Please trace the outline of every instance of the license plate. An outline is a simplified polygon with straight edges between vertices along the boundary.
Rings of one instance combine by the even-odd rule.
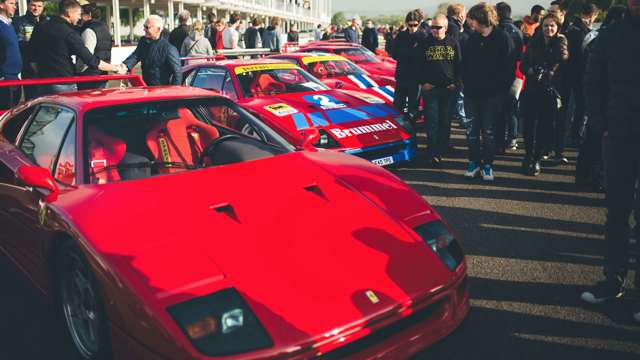
[[[388,156],[390,157],[379,158],[381,159],[375,159],[371,161],[373,163],[377,165],[382,166],[388,165],[394,163],[394,160],[392,156]]]

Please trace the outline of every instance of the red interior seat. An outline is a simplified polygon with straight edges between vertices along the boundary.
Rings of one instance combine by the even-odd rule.
[[[149,132],[146,138],[147,144],[156,161],[165,162],[177,162],[195,166],[200,158],[203,148],[211,141],[221,136],[216,128],[196,119],[190,110],[186,108],[178,108],[178,114],[179,118],[169,120],[156,125]],[[161,168],[161,172],[173,172],[185,170],[178,168]]]
[[[93,126],[89,126],[88,131],[89,142],[88,149],[88,157],[90,169],[90,183],[103,184],[114,181],[120,180],[120,176],[118,170],[114,168],[108,170],[100,171],[107,166],[117,165],[123,158],[126,152],[126,145],[124,141],[109,135],[97,129]]]
[[[282,92],[286,91],[285,85],[276,80],[270,75],[265,73],[260,73],[262,74],[258,74],[256,78],[251,85],[251,92],[254,94],[267,94],[275,92]]]

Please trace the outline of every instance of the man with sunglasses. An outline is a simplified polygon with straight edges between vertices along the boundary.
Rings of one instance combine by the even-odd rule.
[[[434,17],[431,26],[431,36],[422,38],[417,43],[418,67],[421,71],[417,74],[422,85],[422,96],[424,108],[424,115],[428,146],[427,153],[433,167],[438,167],[441,161],[441,157],[448,147],[450,132],[450,121],[449,110],[454,92],[461,84],[461,74],[462,58],[459,44],[451,35],[447,34],[448,20],[444,14],[439,14]]]
[[[416,48],[419,41],[427,36],[419,27],[423,19],[421,11],[413,10],[406,15],[405,21],[407,29],[398,33],[394,43],[392,56],[397,62],[395,75],[396,81],[396,88],[394,98],[394,105],[398,111],[402,112],[412,123],[418,111],[418,98],[419,86],[417,73],[421,70],[419,69],[416,57]]]

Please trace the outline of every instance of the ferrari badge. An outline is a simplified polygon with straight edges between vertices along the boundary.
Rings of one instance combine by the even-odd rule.
[[[367,290],[365,294],[366,294],[369,300],[374,304],[378,303],[380,301],[376,294],[371,290]]]

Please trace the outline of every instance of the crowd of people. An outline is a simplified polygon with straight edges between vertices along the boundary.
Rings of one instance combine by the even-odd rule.
[[[614,6],[609,9],[599,29],[591,29],[601,10],[591,4],[584,4],[574,19],[567,18],[567,8],[562,0],[553,0],[547,11],[540,5],[533,6],[531,14],[518,23],[511,20],[511,7],[503,1],[495,5],[480,3],[466,11],[463,4],[450,4],[446,13],[427,20],[420,10],[410,11],[405,18],[405,23],[397,33],[385,36],[387,49],[397,61],[394,105],[412,121],[423,114],[427,141],[426,159],[431,166],[439,167],[450,147],[451,121],[457,118],[466,132],[469,160],[464,176],[469,178],[480,177],[488,182],[494,180],[493,162],[495,155],[517,149],[520,131],[524,138],[523,172],[532,176],[539,176],[544,159],[556,164],[569,163],[564,153],[568,143],[579,148],[575,181],[578,186],[586,185],[597,191],[606,191],[607,218],[606,229],[605,280],[580,295],[584,302],[595,304],[621,297],[624,291],[630,253],[629,218],[635,206],[635,239],[640,238],[640,93],[640,72],[634,63],[640,54],[640,0],[628,0],[627,6]],[[640,300],[633,308],[633,318],[640,323]],[[636,275],[636,287],[640,282],[640,275]]]
[[[228,21],[219,20],[214,12],[207,14],[207,23],[192,19],[189,11],[181,11],[178,15],[178,26],[171,31],[167,30],[163,19],[156,15],[149,16],[143,24],[144,34],[131,55],[120,64],[111,64],[112,36],[107,25],[101,19],[101,10],[94,4],[88,3],[84,5],[75,0],[60,0],[57,14],[49,18],[44,15],[44,0],[29,0],[25,15],[16,16],[16,0],[0,0],[0,80],[8,80],[102,75],[110,73],[125,74],[141,62],[143,80],[149,85],[181,84],[181,58],[211,56],[218,50],[266,48],[276,52],[282,50],[285,35],[288,42],[297,42],[299,38],[297,27],[292,25],[288,34],[282,34],[280,17],[272,17],[268,26],[264,26],[261,18],[257,17],[252,20],[250,26],[240,33],[241,20],[238,14],[231,14]],[[21,99],[29,100],[38,96],[82,89],[104,88],[106,81],[96,82],[82,82],[69,84],[33,85],[17,88],[0,88],[0,108],[8,108],[14,105]]]

